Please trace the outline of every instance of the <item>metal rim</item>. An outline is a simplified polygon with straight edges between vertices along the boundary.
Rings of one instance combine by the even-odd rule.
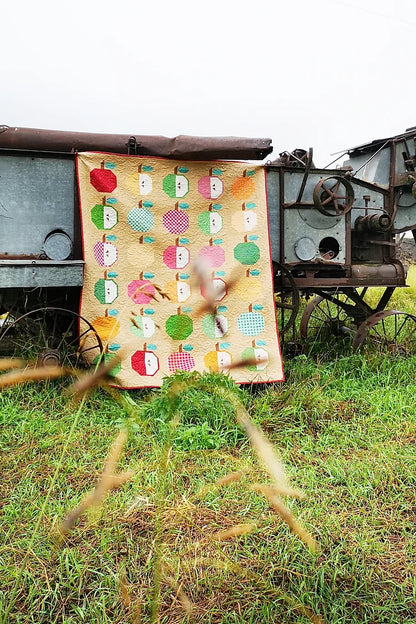
[[[409,313],[396,310],[384,310],[375,313],[370,316],[360,325],[354,338],[352,346],[356,350],[363,348],[365,346],[374,351],[381,353],[387,353],[395,355],[409,355],[416,352],[416,316]]]
[[[69,309],[53,307],[45,307],[29,311],[8,323],[4,330],[0,333],[0,350],[2,354],[20,357],[37,366],[62,365],[71,368],[81,367],[98,355],[102,353],[103,347],[101,340],[94,328],[85,318]]]
[[[300,306],[300,298],[299,291],[294,279],[289,270],[286,266],[274,261],[273,265],[274,287],[274,296],[279,333],[280,337],[287,333],[290,328],[294,327],[295,322]]]
[[[302,316],[300,326],[300,333],[302,338],[315,343],[323,341],[331,337],[351,337],[355,332],[356,325],[352,316],[340,305],[321,296],[317,296],[308,303]],[[355,305],[352,299],[346,293],[333,293],[331,299],[337,299],[343,303],[347,303],[351,301],[351,305]]]
[[[313,199],[315,207],[323,214],[330,217],[338,217],[347,213],[351,210],[354,200],[354,190],[349,180],[340,176],[334,175],[321,180],[316,185],[313,192]],[[343,195],[339,195],[340,186],[344,186],[345,192]],[[329,186],[330,181],[334,181],[333,186]],[[339,203],[339,200],[345,200],[345,203]]]

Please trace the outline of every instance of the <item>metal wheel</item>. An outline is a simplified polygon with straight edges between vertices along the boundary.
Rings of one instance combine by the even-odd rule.
[[[352,343],[353,349],[359,349],[365,346],[374,351],[381,353],[387,353],[395,355],[409,355],[416,352],[416,316],[411,314],[395,310],[383,310],[372,315],[360,325]]]
[[[323,214],[330,217],[337,217],[345,214],[351,210],[354,200],[354,191],[350,182],[346,178],[335,175],[322,179],[315,187],[313,193],[313,199],[315,207]]]
[[[38,366],[55,365],[60,365],[72,368],[81,366],[100,354],[103,349],[100,338],[92,326],[87,320],[71,310],[52,307],[46,307],[30,311],[4,324],[0,332],[0,356],[18,357]]]
[[[294,327],[295,322],[300,306],[300,298],[299,291],[293,278],[287,267],[279,263],[273,262],[274,280],[274,295],[279,333],[282,337],[290,328]]]
[[[334,302],[319,296],[310,301],[306,307],[301,319],[300,328],[301,337],[312,344],[319,343],[325,343],[331,338],[349,338],[355,334],[356,327],[352,313],[347,311],[343,306],[351,306],[352,311],[354,308],[354,303],[345,293],[335,293],[331,295]]]

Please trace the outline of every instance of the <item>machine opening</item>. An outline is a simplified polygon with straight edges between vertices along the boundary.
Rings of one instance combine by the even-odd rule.
[[[335,238],[331,237],[325,237],[320,241],[319,246],[319,252],[324,259],[331,260],[338,255],[340,250],[340,246],[338,242]]]

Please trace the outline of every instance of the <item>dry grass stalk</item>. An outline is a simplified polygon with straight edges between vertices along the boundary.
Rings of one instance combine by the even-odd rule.
[[[178,585],[178,584],[173,577],[165,573],[164,573],[162,579],[172,587],[176,594],[176,598],[178,599],[187,615],[190,616],[192,615],[194,608],[192,601],[188,597],[182,588],[183,582]]]
[[[233,538],[253,532],[258,526],[254,523],[245,523],[241,524],[235,525],[229,528],[218,531],[211,536],[214,541],[222,541]]]
[[[106,385],[110,373],[113,369],[120,361],[120,357],[118,356],[113,358],[107,363],[102,362],[93,372],[90,372],[80,375],[76,381],[68,388],[67,393],[74,402],[80,401],[82,397],[88,393],[95,387],[99,385]]]
[[[121,430],[111,447],[104,465],[103,471],[99,480],[93,491],[86,495],[81,501],[78,506],[69,513],[65,518],[60,527],[60,532],[61,536],[65,536],[72,528],[79,517],[88,509],[94,507],[98,507],[102,502],[108,491],[119,487],[133,477],[135,473],[128,471],[115,474],[116,467],[127,440],[128,434],[127,430]]]
[[[26,361],[18,358],[2,358],[4,359],[0,359],[0,372],[6,371],[7,370],[11,370],[24,368],[26,365]]]
[[[311,551],[316,552],[317,548],[317,543],[310,533],[303,527],[291,512],[284,504],[280,497],[276,493],[275,488],[265,485],[257,484],[252,487],[255,491],[260,492],[264,495],[273,509],[289,527],[303,542]]]
[[[210,484],[204,486],[197,492],[196,497],[199,498],[204,496],[208,493],[218,488],[220,488],[239,481],[242,478],[246,471],[237,471],[228,474],[220,478],[214,482]]]
[[[0,375],[0,388],[4,388],[26,383],[31,382],[36,382],[44,380],[48,380],[57,379],[61,377],[70,375],[71,371],[65,367],[53,366],[42,366],[44,367],[28,368],[22,370],[14,371]]]

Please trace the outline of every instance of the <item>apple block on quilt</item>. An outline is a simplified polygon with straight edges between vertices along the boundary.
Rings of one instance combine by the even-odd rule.
[[[225,371],[239,383],[278,381],[284,378],[276,324],[267,218],[267,204],[264,167],[235,162],[186,162],[147,157],[82,152],[77,158],[85,270],[80,314],[91,323],[103,342],[105,361],[114,360],[114,385],[127,388],[159,387],[164,377],[178,371]]]

